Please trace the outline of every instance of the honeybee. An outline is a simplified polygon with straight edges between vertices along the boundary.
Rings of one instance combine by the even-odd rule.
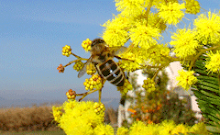
[[[116,55],[123,53],[128,49],[125,47],[108,47],[108,46],[103,39],[97,38],[93,40],[91,46],[91,55],[89,59],[87,61],[84,66],[80,71],[78,75],[78,78],[82,77],[85,73],[86,71],[86,67],[89,63],[93,63],[99,75],[106,80],[107,80],[114,85],[119,86],[123,86],[124,84],[125,76],[123,71],[122,70],[113,59],[114,57],[120,59],[124,59]]]

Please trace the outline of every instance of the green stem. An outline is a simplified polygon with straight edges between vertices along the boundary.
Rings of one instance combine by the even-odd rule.
[[[147,65],[143,65],[139,68],[141,69],[148,68],[163,68],[163,66],[155,66]]]
[[[158,69],[154,75],[152,79],[153,80],[154,80],[159,72],[159,71],[163,69],[163,67],[162,67]]]
[[[150,0],[149,5],[148,4],[147,9],[145,13],[146,16],[145,17],[148,23],[148,17],[150,10],[151,9],[153,0]]]
[[[101,96],[103,85],[104,87],[105,80],[102,80],[102,88],[100,89],[91,90],[87,92],[79,94],[76,94],[76,96],[83,96],[78,100],[80,101],[88,95],[97,91],[99,91],[99,102],[101,102]]]
[[[81,57],[73,53],[71,53],[72,55],[79,59],[80,57],[81,59]]]
[[[78,59],[76,60],[71,61],[64,66],[65,67],[66,67],[72,64],[72,63],[76,63],[74,62],[78,61]]]
[[[79,58],[75,60],[71,61],[64,66],[65,67],[66,67],[72,64],[73,63],[74,63],[80,60],[89,60],[85,58],[80,58],[82,57]]]
[[[89,59],[85,58],[80,58],[77,60],[83,60],[87,61]]]
[[[103,86],[99,91],[99,103],[101,103],[101,98],[102,90]]]
[[[169,59],[170,62],[179,61],[181,61],[181,59],[177,57],[175,57],[160,55],[163,57]]]
[[[101,80],[102,84],[102,87],[99,91],[99,103],[101,103],[101,99],[102,89],[104,85],[106,80],[101,79],[103,80]]]
[[[94,89],[96,90],[91,90],[91,91],[79,94],[76,94],[76,96],[83,96],[78,100],[80,101],[88,95],[95,92],[99,90],[100,89]]]

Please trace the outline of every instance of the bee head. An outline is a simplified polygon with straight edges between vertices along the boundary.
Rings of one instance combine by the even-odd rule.
[[[105,41],[104,40],[100,38],[97,38],[93,40],[91,46],[92,47],[96,45],[101,43],[105,43]]]

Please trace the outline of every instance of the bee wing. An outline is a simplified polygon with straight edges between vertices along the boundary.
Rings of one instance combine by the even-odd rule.
[[[110,50],[111,50],[113,55],[119,55],[123,53],[127,50],[127,47],[122,46],[120,47],[111,47]]]
[[[92,57],[90,57],[86,62],[83,67],[79,72],[78,74],[78,78],[82,77],[86,72],[86,68],[88,64],[92,62]]]

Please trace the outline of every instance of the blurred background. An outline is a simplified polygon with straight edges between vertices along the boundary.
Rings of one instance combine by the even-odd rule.
[[[83,83],[87,75],[79,79],[77,76],[78,73],[70,66],[66,68],[65,73],[59,75],[57,68],[59,64],[65,65],[70,61],[76,59],[73,57],[68,57],[61,55],[62,47],[66,45],[71,45],[73,53],[87,58],[91,55],[85,52],[81,46],[82,41],[88,38],[93,39],[99,37],[103,31],[101,24],[112,18],[112,14],[117,14],[115,7],[114,2],[109,0],[67,1],[53,1],[15,0],[10,1],[0,1],[1,10],[0,19],[0,71],[0,106],[20,105],[33,103],[46,102],[66,99],[65,93],[70,89],[72,89],[79,93],[85,92]],[[116,91],[116,87],[106,84],[103,93],[103,97],[108,98],[119,98],[120,94]],[[92,98],[96,98],[98,94],[95,93],[88,97]]]
[[[76,1],[66,0],[68,1],[62,1],[58,0],[54,1],[48,0],[44,1],[24,0],[14,0],[6,1],[0,0],[0,11],[1,9],[0,18],[0,99],[0,106],[22,105],[24,104],[62,100],[66,99],[65,93],[68,89],[72,89],[79,93],[81,93],[85,91],[83,84],[84,81],[87,76],[81,78],[77,78],[77,72],[69,66],[63,74],[57,72],[57,68],[60,63],[64,65],[70,61],[76,59],[73,57],[66,57],[61,54],[62,47],[66,45],[71,45],[73,53],[80,55],[82,57],[88,58],[90,54],[85,52],[81,46],[82,41],[88,38],[93,39],[101,36],[104,29],[101,25],[111,18],[114,14],[118,14],[113,0],[98,0]],[[116,87],[106,82],[103,92],[103,98],[120,98],[120,94],[116,89]],[[202,12],[219,8],[220,1],[216,0],[200,0]],[[89,98],[97,98],[98,93],[93,93]],[[196,16],[186,16],[185,20],[188,22],[186,19],[196,18]],[[176,27],[182,27],[187,26],[186,24],[181,24]],[[169,30],[172,32],[176,29],[172,26]],[[163,42],[168,42],[170,38],[165,38]],[[171,33],[165,33],[164,36],[166,37]]]
[[[101,36],[104,29],[101,25],[113,17],[114,14],[118,14],[113,0],[95,0],[79,1],[69,0],[65,1],[57,0],[54,1],[50,0],[41,1],[27,0],[12,0],[8,1],[0,0],[0,83],[0,106],[2,109],[12,107],[24,107],[43,104],[44,103],[61,103],[65,101],[66,97],[65,93],[70,89],[72,89],[79,93],[85,92],[83,82],[88,76],[84,75],[80,80],[77,76],[78,73],[70,66],[66,68],[64,73],[58,73],[57,68],[60,63],[64,65],[70,61],[76,59],[73,57],[64,57],[61,52],[63,46],[68,45],[72,46],[72,52],[85,58],[89,58],[90,54],[85,52],[81,46],[82,41],[88,38],[93,39]],[[120,99],[120,92],[118,92],[116,87],[106,82],[102,93],[103,101],[115,110],[117,109]],[[201,11],[202,13],[210,10],[219,9],[220,4],[220,0],[199,0],[202,8]],[[167,33],[164,33],[165,38],[163,42],[170,42],[169,32],[175,32],[175,28],[173,26],[169,28]],[[187,20],[197,18],[191,15],[184,18],[187,23],[178,25],[176,27],[183,27],[188,26],[189,21]],[[93,99],[98,99],[98,93],[93,93],[87,97]],[[1,114],[5,114],[4,110]]]

